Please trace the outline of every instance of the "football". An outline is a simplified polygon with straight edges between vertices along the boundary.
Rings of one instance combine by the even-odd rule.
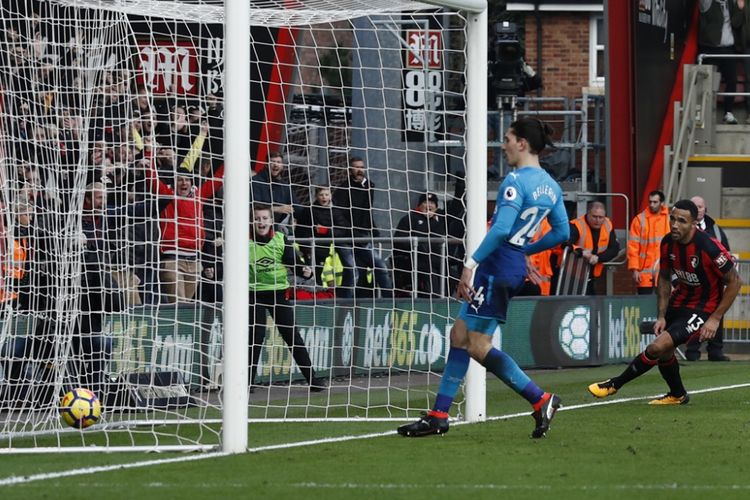
[[[81,388],[77,388],[72,390],[65,394],[61,401],[59,412],[64,423],[74,428],[81,429],[89,427],[98,422],[101,416],[101,405],[99,400],[93,392],[87,389]]]

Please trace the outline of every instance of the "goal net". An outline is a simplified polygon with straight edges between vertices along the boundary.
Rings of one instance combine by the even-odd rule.
[[[131,449],[212,448],[220,445],[224,387],[224,336],[231,333],[248,339],[250,421],[413,418],[430,406],[447,355],[450,326],[459,304],[450,298],[464,253],[467,21],[461,11],[400,0],[257,2],[251,3],[250,114],[251,199],[257,220],[260,204],[271,205],[272,233],[250,223],[251,281],[247,304],[252,324],[241,332],[224,331],[224,277],[237,269],[224,260],[225,220],[249,217],[252,206],[229,212],[223,202],[225,110],[237,104],[225,100],[224,6],[222,1],[110,0],[5,0],[0,8],[0,433],[1,449]],[[69,428],[59,417],[62,395],[78,386],[95,392],[104,409],[98,422],[84,431]],[[258,278],[268,264],[276,270],[270,289]],[[269,248],[291,247],[283,266]]]

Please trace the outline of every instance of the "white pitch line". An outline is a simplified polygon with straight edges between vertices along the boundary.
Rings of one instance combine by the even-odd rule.
[[[521,484],[517,485],[503,484],[415,484],[383,483],[372,484],[364,483],[326,483],[305,482],[288,484],[288,486],[304,489],[335,489],[348,490],[357,489],[380,490],[397,490],[401,489],[416,490],[434,489],[439,490],[487,490],[510,491],[518,490],[529,491],[549,491],[553,490],[578,491],[607,491],[611,490],[622,491],[634,490],[639,491],[647,490],[704,491],[714,491],[718,490],[731,491],[737,491],[750,490],[750,485],[742,484],[718,485],[687,485],[675,483],[592,485],[581,485],[553,486],[542,484]]]
[[[600,400],[594,402],[568,406],[564,405],[557,411],[575,410],[585,408],[608,405],[645,400],[661,397],[665,394],[661,393],[656,395]],[[697,394],[715,392],[750,387],[750,383],[745,383],[741,384],[737,384],[704,389],[694,390],[688,391],[690,395]],[[504,420],[521,416],[527,416],[531,412],[524,412],[513,414],[500,416],[488,417],[486,421]]]
[[[145,461],[92,467],[55,472],[37,474],[26,476],[11,476],[0,480],[0,486],[6,486],[33,482],[38,481],[83,475],[92,474],[99,472],[105,472],[145,467],[156,465],[194,461],[228,455],[222,452],[215,452],[205,454]]]
[[[139,468],[155,465],[196,461],[229,455],[222,452],[216,452],[182,457],[159,459],[138,462],[91,467],[64,471],[35,474],[28,476],[11,476],[0,480],[0,486],[14,485],[46,480],[120,470]],[[247,451],[252,453],[331,443],[374,438],[394,435],[394,430],[384,432],[328,438],[252,448]],[[659,396],[643,396],[645,397],[622,398],[562,407],[560,411],[571,410],[650,399]],[[690,391],[691,394],[708,393],[750,387],[750,383],[745,383]],[[503,420],[523,416],[528,416],[530,412],[525,412],[487,418],[487,421]],[[634,489],[652,489],[649,485],[634,486]],[[463,421],[451,424],[455,426],[470,423]],[[501,485],[496,485],[500,488],[505,488]],[[664,489],[662,484],[659,488]]]

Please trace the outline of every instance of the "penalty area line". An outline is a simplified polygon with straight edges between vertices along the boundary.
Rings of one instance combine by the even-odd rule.
[[[36,474],[25,476],[12,476],[0,479],[0,486],[8,486],[28,483],[39,481],[114,471],[138,468],[165,464],[189,462],[219,457],[230,456],[226,452],[212,452],[196,455],[159,459],[129,463],[98,466],[54,472]],[[252,453],[309,446],[374,438],[395,435],[395,431],[391,431],[327,438],[251,448],[246,451]],[[559,411],[574,410],[598,406],[615,404],[652,399],[661,395],[626,398],[622,398],[561,407]],[[744,383],[689,391],[693,394],[716,392],[750,387],[750,383]],[[523,412],[487,418],[487,421],[505,420],[523,416],[529,416],[530,412]],[[471,423],[465,421],[451,422],[455,426]]]

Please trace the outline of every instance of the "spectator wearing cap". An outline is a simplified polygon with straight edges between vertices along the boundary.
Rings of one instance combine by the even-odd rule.
[[[420,195],[415,209],[401,219],[398,224],[395,232],[394,253],[394,274],[396,289],[413,293],[413,273],[416,268],[417,295],[427,297],[440,295],[441,290],[441,281],[447,272],[447,260],[445,256],[445,242],[435,241],[435,238],[445,239],[447,232],[447,223],[445,213],[439,209],[438,197],[433,193]],[[411,238],[405,242],[403,238]]]
[[[152,191],[160,196],[159,205],[159,222],[161,234],[160,244],[162,293],[167,303],[192,300],[196,291],[200,264],[199,257],[205,238],[203,207],[204,202],[213,197],[217,190],[222,186],[223,166],[219,168],[212,179],[203,183],[197,189],[193,184],[193,172],[180,166],[175,173],[174,182],[171,186],[160,180],[153,166],[149,165],[146,172]]]

